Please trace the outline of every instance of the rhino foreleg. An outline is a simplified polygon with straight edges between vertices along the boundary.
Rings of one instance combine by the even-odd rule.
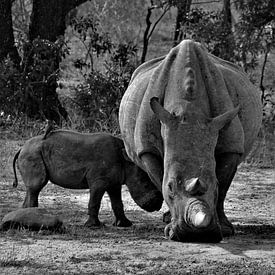
[[[217,212],[222,231],[224,237],[234,235],[234,230],[233,225],[229,222],[225,214],[224,209],[224,201],[228,190],[234,177],[237,170],[237,167],[240,161],[240,154],[234,153],[224,153],[216,156],[216,174],[219,184],[219,188],[217,206]]]
[[[107,192],[110,198],[113,211],[115,216],[115,220],[113,224],[114,226],[123,227],[128,227],[132,225],[132,222],[125,217],[124,209],[121,197],[121,185],[117,185],[113,187],[108,189]]]

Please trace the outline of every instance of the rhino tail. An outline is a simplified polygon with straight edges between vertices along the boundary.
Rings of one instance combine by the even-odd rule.
[[[18,182],[16,170],[16,165],[15,167],[16,163],[16,159],[17,160],[19,155],[21,151],[21,148],[15,155],[13,161],[13,166],[14,176],[15,178],[13,182],[13,187],[16,188],[18,186]]]

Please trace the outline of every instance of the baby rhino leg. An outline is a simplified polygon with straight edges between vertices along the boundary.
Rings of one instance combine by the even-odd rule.
[[[98,227],[104,225],[99,221],[98,216],[98,215],[102,198],[106,190],[105,183],[105,182],[101,180],[93,181],[92,180],[88,180],[88,182],[90,190],[90,197],[88,207],[88,213],[89,217],[86,223],[85,222],[85,226],[90,227]]]
[[[19,163],[19,167],[23,181],[26,187],[26,194],[24,202],[22,207],[24,208],[31,207],[38,207],[38,196],[43,187],[45,186],[48,180],[46,170],[43,162],[40,156],[28,156],[24,157],[24,155],[20,158]]]
[[[116,185],[112,187],[107,189],[107,192],[110,198],[113,211],[115,216],[115,220],[113,224],[114,226],[123,227],[128,227],[132,225],[132,222],[125,217],[124,209],[121,197],[121,185],[119,184]]]

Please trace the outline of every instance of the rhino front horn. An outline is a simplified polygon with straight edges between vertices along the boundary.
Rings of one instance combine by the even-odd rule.
[[[211,216],[208,214],[202,211],[200,211],[194,215],[192,221],[191,221],[193,225],[197,228],[204,228],[208,226],[209,226],[209,225],[211,221]]]
[[[211,222],[212,218],[212,216],[209,212],[209,210],[207,206],[203,203],[199,201],[196,202],[196,203],[192,205],[188,212],[187,223],[196,228],[205,228],[209,226]]]

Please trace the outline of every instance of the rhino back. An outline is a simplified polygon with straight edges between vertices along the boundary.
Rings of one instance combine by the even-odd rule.
[[[85,178],[87,173],[93,174],[94,180],[101,178],[114,180],[118,171],[121,169],[121,157],[120,149],[124,146],[121,140],[108,134],[103,133],[87,134],[81,134],[76,132],[61,130],[58,131],[54,131],[47,139],[43,141],[42,150],[43,159],[45,163],[49,176],[50,180],[55,183],[64,187],[75,188],[79,189],[88,188]]]
[[[235,106],[240,105],[240,110],[238,116],[241,122],[244,133],[244,151],[243,158],[248,154],[251,149],[252,145],[258,134],[259,130],[261,126],[262,118],[262,105],[259,92],[256,88],[250,81],[247,76],[240,68],[233,64],[217,57],[212,55],[209,56],[213,61],[219,70],[222,72],[226,87],[231,99]]]
[[[125,146],[128,154],[138,165],[142,167],[140,156],[145,152],[149,152],[162,156],[163,154],[162,141],[160,130],[160,124],[153,114],[149,102],[152,97],[157,96],[168,111],[176,101],[177,104],[182,99],[194,101],[196,105],[203,109],[204,113],[210,117],[214,117],[232,109],[240,104],[240,113],[231,123],[220,132],[216,148],[217,153],[228,152],[240,153],[244,156],[248,153],[260,127],[261,121],[261,111],[259,95],[247,77],[237,66],[214,57],[206,52],[199,43],[188,40],[183,42],[169,52],[165,58],[159,58],[144,64],[135,72],[128,88],[122,100],[120,108],[120,125]],[[200,93],[198,98],[194,100],[192,95],[184,92],[185,78],[185,73],[190,68],[195,72],[196,86],[196,90]]]

